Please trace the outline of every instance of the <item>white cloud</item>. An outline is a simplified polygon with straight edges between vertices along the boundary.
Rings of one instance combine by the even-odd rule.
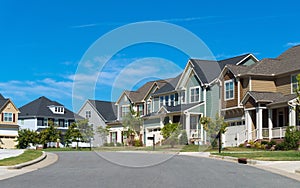
[[[23,81],[13,80],[6,82],[0,82],[0,93],[4,95],[5,97],[10,98],[19,105],[20,102],[23,106],[24,102],[29,102],[34,99],[41,96],[45,96],[51,99],[58,100],[64,100],[64,99],[72,97],[72,87],[73,83],[70,81],[59,81],[49,78],[44,78],[46,79],[35,81],[29,81],[31,80]]]
[[[300,45],[300,42],[289,42],[284,46],[290,47]]]

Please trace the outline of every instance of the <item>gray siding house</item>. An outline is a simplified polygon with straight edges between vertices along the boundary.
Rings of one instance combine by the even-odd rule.
[[[103,101],[97,100],[87,100],[83,105],[78,112],[79,115],[88,119],[89,123],[89,124],[93,126],[94,134],[95,132],[94,138],[92,141],[93,146],[96,147],[102,146],[107,140],[107,137],[103,138],[98,132],[97,134],[97,128],[101,126],[105,128],[107,124],[107,123],[116,121],[117,119],[117,110],[116,106],[114,102]]]

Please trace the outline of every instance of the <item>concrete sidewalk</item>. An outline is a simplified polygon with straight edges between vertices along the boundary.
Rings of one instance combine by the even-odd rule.
[[[300,181],[300,161],[263,161],[253,160],[249,160],[248,164],[254,167],[269,171],[273,173],[274,173],[289,177],[297,180]],[[238,158],[221,156],[210,155],[210,153],[208,152],[183,152],[178,155],[192,156],[195,157],[202,157],[213,158],[215,159],[229,161],[234,162],[238,162]]]
[[[10,166],[0,166],[0,180],[1,180],[13,177],[39,169],[50,165],[54,163],[58,160],[58,156],[56,154],[50,153],[46,153],[46,157],[41,161],[37,163],[34,163],[30,165],[25,166],[22,168],[13,168]],[[34,162],[35,160],[31,161]]]
[[[22,149],[0,149],[0,160],[7,158],[14,157],[22,154],[23,152],[24,154],[24,150]]]

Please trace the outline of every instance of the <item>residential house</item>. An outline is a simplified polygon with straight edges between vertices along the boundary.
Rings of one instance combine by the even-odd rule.
[[[123,134],[128,130],[122,126],[122,120],[129,112],[130,114],[130,110],[134,110],[137,114],[137,115],[142,117],[146,114],[151,112],[152,111],[151,100],[151,94],[164,85],[168,82],[168,78],[167,80],[160,80],[152,81],[148,82],[143,85],[136,91],[129,91],[125,90],[121,95],[117,101],[116,103],[117,113],[117,120],[113,122],[108,123],[109,127],[110,125],[109,143],[124,143],[125,140],[126,142],[126,134]],[[142,130],[141,133],[138,137],[142,140],[144,133]],[[132,137],[131,139],[136,139]]]
[[[117,120],[117,108],[115,104],[115,102],[111,102],[96,100],[87,100],[83,105],[78,112],[79,115],[88,119],[90,125],[92,125],[95,133],[94,138],[92,142],[93,146],[98,147],[103,145],[107,140],[107,137],[103,138],[97,131],[98,127],[102,127],[105,128],[107,123],[114,122]]]
[[[160,130],[166,123],[180,123],[183,129],[186,130],[188,139],[190,143],[194,143],[205,144],[207,140],[205,132],[202,125],[199,124],[200,118],[204,116],[214,118],[217,113],[219,113],[219,85],[217,84],[218,76],[220,73],[222,68],[227,64],[233,64],[239,66],[249,66],[256,63],[258,60],[251,53],[219,61],[214,61],[194,59],[189,60],[182,74],[172,79],[166,84],[151,95],[152,104],[150,113],[145,114],[144,119],[144,129],[145,134],[144,141],[145,145],[152,145],[152,141],[146,138],[155,135],[156,143],[161,142],[162,138],[160,134]]]
[[[18,121],[21,129],[28,129],[39,132],[44,129],[48,127],[50,121],[52,121],[62,133],[64,135],[67,130],[69,126],[77,120],[83,119],[82,117],[73,112],[68,109],[63,105],[55,101],[53,101],[43,96],[21,107],[19,116]],[[64,143],[64,137],[62,137],[61,143]]]
[[[222,104],[221,109],[226,121],[230,123],[230,126],[225,134],[224,146],[236,146],[247,141],[255,141],[265,139],[278,139],[283,138],[285,134],[286,126],[294,126],[299,125],[299,115],[298,108],[299,102],[294,90],[298,88],[296,77],[300,72],[300,46],[296,46],[289,49],[276,58],[263,59],[257,63],[250,66],[244,66],[226,65],[220,76],[220,83],[222,87],[221,96]]]
[[[13,148],[15,147],[17,143],[16,141],[18,134],[19,127],[18,123],[17,119],[18,121],[19,110],[10,99],[8,99],[4,98],[0,93],[0,148]]]

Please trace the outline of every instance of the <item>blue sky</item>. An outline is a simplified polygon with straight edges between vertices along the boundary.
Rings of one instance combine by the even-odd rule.
[[[275,57],[293,45],[300,44],[300,37],[299,33],[300,27],[300,3],[296,1],[248,1],[192,1],[108,1],[27,1],[1,0],[0,5],[0,52],[1,62],[0,91],[4,96],[13,100],[19,108],[23,105],[41,96],[45,96],[60,102],[72,110],[72,92],[73,80],[79,63],[86,52],[95,41],[105,34],[117,28],[131,23],[147,21],[162,21],[178,25],[197,35],[208,47],[217,59],[222,59],[246,53],[252,53],[260,59],[270,57]],[[102,71],[108,73],[96,82],[95,98],[101,100],[116,100],[118,94],[124,89],[134,89],[146,81],[157,78],[164,78],[175,76],[183,69],[189,57],[180,51],[164,45],[154,44],[142,44],[131,46],[120,51],[107,63]],[[133,63],[140,63],[137,70],[145,70],[150,74],[144,79],[125,76],[121,79],[125,84],[116,84],[115,82],[124,69],[133,71],[128,65]],[[158,63],[152,77],[149,66],[144,68],[150,57],[155,57]],[[164,64],[168,61],[179,66],[171,70],[159,64],[161,59]],[[141,63],[141,59],[146,60]],[[133,83],[128,83],[131,79]]]

